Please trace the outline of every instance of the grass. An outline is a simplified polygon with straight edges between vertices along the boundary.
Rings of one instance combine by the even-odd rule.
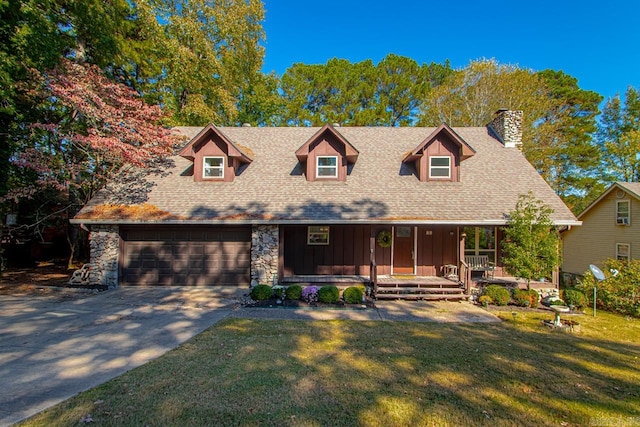
[[[63,426],[84,425],[89,414],[95,426],[188,426],[192,425],[241,426],[275,425],[280,426],[441,426],[476,425],[507,426],[640,425],[640,320],[599,312],[598,317],[580,316],[581,334],[556,333],[541,325],[541,320],[550,318],[550,313],[518,312],[515,316],[509,310],[497,313],[506,321],[499,324],[445,324],[337,321],[262,321],[243,319],[227,319],[160,358],[96,388],[83,393],[22,423],[26,426]]]

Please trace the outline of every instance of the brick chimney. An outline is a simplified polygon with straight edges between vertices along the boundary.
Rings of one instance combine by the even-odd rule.
[[[487,125],[496,135],[507,148],[520,148],[522,144],[522,129],[523,111],[517,110],[500,109],[495,112],[493,120]]]

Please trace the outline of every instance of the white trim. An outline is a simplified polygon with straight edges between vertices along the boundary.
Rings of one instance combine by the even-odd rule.
[[[413,229],[413,255],[412,259],[413,263],[413,273],[399,273],[402,274],[406,274],[415,275],[417,270],[417,226],[412,227],[406,223],[396,226],[392,226],[392,234],[391,257],[390,274],[393,275],[394,273],[394,261],[395,245],[396,227],[408,227]]]
[[[640,195],[636,193],[631,189],[627,188],[623,182],[616,182],[609,187],[597,198],[592,202],[581,212],[577,216],[578,220],[582,217],[602,200],[616,188],[621,189],[638,200],[640,200]]]
[[[204,156],[203,161],[202,178],[205,179],[218,179],[216,180],[224,179],[225,171],[225,156]],[[218,166],[207,165],[207,159],[220,159],[222,162],[222,164]],[[220,176],[207,176],[206,173],[207,170],[220,170],[221,174]]]
[[[622,200],[616,200],[616,210],[615,214],[616,220],[616,224],[625,226],[630,225],[631,215],[631,203],[630,199],[624,199]],[[627,216],[621,216],[619,206],[626,203],[627,205],[627,212],[623,213]]]
[[[320,155],[316,157],[316,179],[328,179],[326,178],[332,179],[338,177],[338,156],[334,155]],[[319,160],[327,158],[334,159],[336,164],[333,166],[327,166],[323,165],[323,166],[319,165]],[[335,175],[320,175],[319,172],[321,168],[326,170],[327,169],[335,168]]]
[[[620,257],[619,252],[619,247],[622,246],[626,246],[627,249],[627,253],[626,260],[629,261],[631,260],[631,244],[629,243],[620,243],[616,242],[615,247],[615,257],[617,261]]]
[[[429,178],[434,179],[451,179],[451,173],[452,165],[451,156],[429,156],[428,159]],[[432,169],[440,170],[444,170],[445,168],[444,166],[433,166],[431,162],[433,158],[434,159],[448,159],[448,166],[446,167],[447,172],[447,176],[438,175],[434,176],[432,173]]]

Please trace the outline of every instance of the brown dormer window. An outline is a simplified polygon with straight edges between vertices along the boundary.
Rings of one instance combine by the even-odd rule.
[[[336,129],[329,125],[325,125],[320,129],[295,152],[296,156],[302,167],[305,176],[308,181],[346,181],[349,173],[349,166],[355,164],[359,153]]]
[[[203,158],[203,179],[224,179],[224,172],[225,164],[224,157],[220,156],[208,156]]]
[[[316,178],[320,179],[327,178],[338,178],[338,156],[318,156],[316,159]]]
[[[429,156],[429,178],[434,179],[451,179],[451,157],[447,156]]]

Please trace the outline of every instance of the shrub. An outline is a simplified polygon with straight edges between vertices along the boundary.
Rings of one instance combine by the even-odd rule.
[[[485,288],[484,295],[489,296],[496,305],[503,306],[507,305],[511,299],[511,294],[509,290],[499,285],[490,285]]]
[[[515,289],[512,295],[514,302],[517,306],[524,307],[531,307],[532,305],[531,296],[527,290],[521,289]]]
[[[286,298],[290,300],[300,300],[302,296],[302,286],[297,284],[296,284],[289,286],[286,291]]]
[[[478,298],[478,302],[485,307],[493,303],[493,301],[491,297],[487,295],[483,295]]]
[[[364,294],[364,291],[362,287],[351,286],[347,288],[343,291],[343,298],[346,303],[351,304],[358,304],[362,302]]]
[[[269,285],[259,284],[252,288],[250,295],[252,299],[257,301],[270,299],[272,295],[272,289]]]
[[[333,285],[325,285],[320,288],[318,292],[318,301],[324,303],[336,303],[339,301],[340,295],[339,289]]]
[[[580,290],[588,297],[590,305],[593,303],[592,299],[593,287],[597,286],[597,297],[596,306],[601,309],[633,316],[640,317],[640,260],[632,260],[626,262],[610,259],[605,261],[602,269],[607,276],[604,281],[598,282],[589,271],[585,273],[582,284],[576,287]],[[620,273],[615,276],[609,273],[613,268]]]
[[[314,303],[318,301],[318,287],[316,286],[307,286],[302,290],[301,295],[302,300],[303,300],[309,303]]]
[[[558,306],[565,305],[565,302],[561,299],[553,299],[555,300],[550,300],[549,303],[550,306]]]
[[[279,285],[274,285],[272,288],[272,292],[273,296],[279,299],[284,299],[285,294],[286,290],[286,287]]]
[[[582,308],[586,307],[588,303],[587,298],[583,292],[577,289],[570,288],[563,291],[563,299],[568,306],[573,306],[577,308]]]

